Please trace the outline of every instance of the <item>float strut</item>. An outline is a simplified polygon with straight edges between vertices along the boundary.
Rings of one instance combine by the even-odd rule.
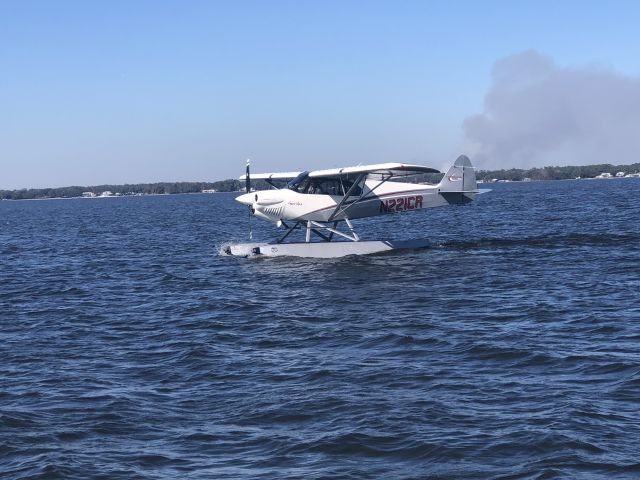
[[[309,219],[307,222],[306,233],[305,243],[309,243],[311,239],[312,223]]]

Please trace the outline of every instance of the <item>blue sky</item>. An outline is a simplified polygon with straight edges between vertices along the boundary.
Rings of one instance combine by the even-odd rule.
[[[492,86],[492,68],[497,61],[531,49],[548,57],[560,68],[608,71],[634,79],[640,76],[639,44],[640,4],[636,2],[478,2],[232,1],[163,1],[44,2],[0,1],[0,188],[13,188],[112,183],[222,179],[241,175],[245,159],[251,157],[255,171],[293,170],[388,161],[405,161],[443,167],[461,153],[474,153],[463,133],[464,120],[485,110],[485,97]],[[519,157],[481,159],[488,166],[519,166]]]

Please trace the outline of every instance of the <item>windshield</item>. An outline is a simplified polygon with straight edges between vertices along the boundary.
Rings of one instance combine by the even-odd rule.
[[[298,191],[300,192],[302,190],[301,188],[307,179],[309,173],[310,172],[306,171],[301,173],[287,184],[287,188],[291,190]]]

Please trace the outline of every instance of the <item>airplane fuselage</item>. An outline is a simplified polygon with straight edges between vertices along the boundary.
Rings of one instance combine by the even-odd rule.
[[[280,220],[328,222],[349,219],[354,219],[441,206],[452,203],[456,203],[442,195],[438,186],[411,183],[387,182],[382,184],[375,180],[366,180],[364,184],[364,196],[349,196],[335,215],[336,209],[344,196],[323,194],[301,193],[288,189],[268,190],[250,193],[237,198],[239,202],[252,205],[256,216],[276,223]]]

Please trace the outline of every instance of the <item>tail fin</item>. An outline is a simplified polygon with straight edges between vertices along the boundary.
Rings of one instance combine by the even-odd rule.
[[[472,165],[468,157],[464,155],[460,155],[444,176],[438,186],[439,192],[449,203],[454,204],[468,203],[473,200],[478,192],[476,178],[475,169]]]

